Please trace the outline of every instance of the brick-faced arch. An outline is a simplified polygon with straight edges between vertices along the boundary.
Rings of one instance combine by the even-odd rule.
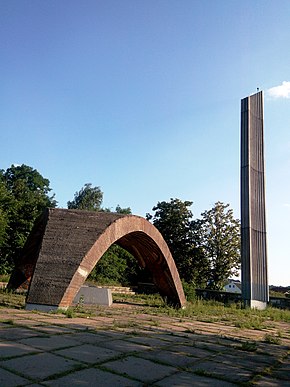
[[[36,224],[30,235],[24,248],[22,258],[11,279],[8,286],[15,289],[25,283],[30,283],[26,302],[29,304],[66,308],[70,306],[76,294],[96,264],[110,246],[114,243],[118,244],[132,254],[138,261],[141,266],[146,267],[151,271],[154,282],[160,293],[172,303],[179,306],[185,306],[184,293],[177,269],[168,247],[161,234],[152,224],[142,217],[112,213],[59,209],[47,209],[44,215]]]

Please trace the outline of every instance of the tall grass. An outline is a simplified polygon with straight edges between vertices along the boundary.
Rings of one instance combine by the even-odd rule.
[[[145,307],[145,312],[152,314],[163,314],[174,317],[195,319],[200,321],[211,322],[222,322],[226,324],[234,325],[238,328],[255,329],[259,330],[268,327],[269,323],[279,321],[290,322],[290,311],[275,308],[270,306],[264,310],[260,310],[247,308],[243,308],[240,303],[225,304],[214,301],[210,301],[196,300],[192,302],[188,302],[185,309],[176,309],[167,305],[159,295],[139,295],[135,296],[127,295],[116,295],[115,298],[116,301],[128,302],[132,301],[137,302]]]
[[[5,289],[0,289],[0,306],[3,307],[8,307],[20,309],[20,308],[24,308],[25,304],[25,295],[12,292]]]
[[[10,274],[0,274],[0,282],[8,282],[10,277]]]

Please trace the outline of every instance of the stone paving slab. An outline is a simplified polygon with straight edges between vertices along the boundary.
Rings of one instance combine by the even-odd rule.
[[[111,341],[103,342],[99,343],[99,347],[100,346],[111,349],[116,351],[120,351],[124,353],[127,353],[143,351],[148,351],[150,348],[147,346],[123,340],[115,340]]]
[[[253,375],[253,372],[238,366],[238,362],[232,365],[230,365],[223,363],[218,363],[213,360],[207,360],[205,361],[201,361],[197,362],[192,366],[188,367],[188,369],[200,375],[209,376],[220,378],[233,382],[240,383],[245,383],[250,381]]]
[[[199,376],[191,373],[185,372],[179,372],[169,376],[163,379],[155,384],[156,387],[169,387],[167,386],[176,387],[190,387],[194,386],[203,387],[231,387],[236,386],[236,384],[230,383],[223,380],[219,380],[211,378],[204,376]]]
[[[28,346],[24,344],[11,341],[1,341],[0,344],[0,359],[3,360],[6,358],[21,356],[25,354],[28,354],[40,352],[42,350]]]
[[[75,322],[76,319],[71,318],[69,319],[62,319],[61,322],[57,319],[59,318],[56,318],[52,319],[45,321],[45,319],[42,320],[42,323],[46,324],[55,325],[61,325],[65,327],[68,327],[73,330],[80,330],[87,331],[89,328],[89,326],[95,327],[97,325],[92,321],[86,321],[85,325],[83,320],[82,324],[81,322],[81,319],[77,319]]]
[[[99,337],[100,341],[104,341],[102,340],[105,339],[108,341],[113,340],[120,340],[124,339],[128,337],[127,333],[120,331],[109,329],[104,331],[102,330],[98,330],[86,332],[87,333],[89,333],[97,335]],[[80,334],[80,336],[78,335],[80,338],[81,336]]]
[[[33,327],[41,327],[42,325],[42,323],[40,322],[36,322],[35,320],[31,319],[26,319],[28,318],[23,319],[21,318],[17,318],[17,324],[20,325],[25,326],[30,328]]]
[[[97,344],[101,342],[113,340],[115,338],[121,339],[124,338],[124,334],[120,335],[114,336],[112,331],[112,335],[105,334],[107,335],[96,333],[98,332],[76,332],[74,331],[73,333],[66,336],[81,343],[90,344]]]
[[[187,334],[179,335],[181,334],[174,334],[167,331],[167,332],[158,333],[158,338],[168,342],[169,343],[181,344],[188,343],[188,340],[193,340],[189,339]]]
[[[148,336],[132,336],[134,337],[129,337],[127,340],[138,344],[156,348],[165,348],[171,345],[171,343],[162,339],[154,337]]]
[[[29,380],[20,376],[19,376],[12,372],[6,370],[2,368],[0,368],[0,386],[3,387],[19,386],[23,386],[29,384]]]
[[[50,351],[51,350],[79,345],[81,344],[77,341],[67,337],[67,335],[62,335],[64,336],[55,335],[57,336],[38,337],[34,337],[21,340],[19,341],[22,343],[28,345],[32,347]]]
[[[130,356],[123,359],[109,362],[104,365],[105,368],[113,371],[136,379],[145,383],[152,383],[159,379],[164,378],[164,377],[175,373],[178,370],[174,367],[163,365],[146,359],[138,358]]]
[[[267,353],[273,356],[282,357],[286,356],[289,351],[290,347],[290,344],[289,346],[281,345],[277,345],[265,343],[259,343],[257,350],[258,353]]]
[[[66,376],[60,378],[56,380],[51,380],[43,383],[44,385],[56,387],[73,386],[91,386],[114,387],[144,387],[143,383],[126,378],[126,377],[106,372],[99,369],[92,368],[72,373]]]
[[[216,343],[212,341],[209,342],[200,340],[195,342],[195,347],[197,347],[206,350],[219,353],[226,353],[233,350],[234,349],[230,348],[229,349],[230,345],[222,345],[218,339]]]
[[[44,324],[39,325],[35,325],[35,321],[34,324],[31,324],[30,328],[39,332],[42,332],[46,334],[61,334],[66,333],[70,334],[74,332],[74,330],[66,327],[53,325],[42,325]]]
[[[288,355],[287,359],[280,361],[277,367],[275,367],[272,373],[272,377],[274,377],[278,378],[282,380],[290,380],[290,366],[289,357]],[[290,386],[290,383],[289,384]]]
[[[139,357],[145,358],[154,362],[157,362],[162,363],[165,365],[172,366],[180,368],[186,368],[190,365],[193,365],[198,359],[197,357],[193,357],[183,352],[171,351],[172,350],[160,351],[156,351],[152,350],[150,351],[142,354],[138,354]]]
[[[216,354],[214,350],[213,350],[209,347],[206,348],[208,349],[199,348],[198,346],[186,345],[180,345],[180,344],[173,347],[172,351],[176,352],[190,355],[194,357],[201,358],[207,358],[211,357],[216,356]]]
[[[256,381],[255,382],[255,386],[264,387],[289,387],[289,380],[287,381],[278,380],[270,377],[263,377]]]
[[[236,353],[217,355],[214,361],[224,363],[222,364],[232,365],[237,363],[239,367],[242,367],[249,370],[255,369],[256,371],[260,372],[264,369],[270,366],[273,366],[275,362],[275,358],[270,355],[252,354],[254,353],[246,352],[242,353],[234,354]]]
[[[97,364],[109,359],[120,356],[122,352],[117,351],[88,344],[83,345],[79,346],[56,351],[54,351],[55,354],[67,357],[77,361],[86,363]]]
[[[0,340],[19,340],[19,339],[36,337],[40,334],[32,330],[21,327],[17,327],[11,326],[7,324],[7,327],[3,328],[3,326],[0,331]]]
[[[78,365],[80,366],[81,364],[75,361],[66,359],[55,355],[50,353],[40,353],[40,354],[24,356],[9,360],[4,361],[0,361],[0,366],[10,370],[12,372],[20,374],[24,377],[35,379],[37,382],[53,375],[69,371],[75,369]]]

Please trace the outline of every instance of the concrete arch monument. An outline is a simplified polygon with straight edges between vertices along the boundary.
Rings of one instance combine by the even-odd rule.
[[[168,247],[159,231],[147,220],[138,216],[112,213],[59,209],[47,209],[43,215],[36,223],[25,245],[21,259],[10,280],[8,288],[15,289],[26,284],[29,288],[26,301],[29,308],[42,309],[66,308],[70,306],[75,296],[89,274],[107,249],[114,243],[124,248],[134,256],[142,267],[146,267],[151,271],[154,282],[162,296],[166,296],[170,302],[180,307],[184,306],[186,302],[182,286],[176,266]]]

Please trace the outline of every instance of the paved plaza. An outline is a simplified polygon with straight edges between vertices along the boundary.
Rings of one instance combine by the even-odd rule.
[[[280,328],[282,338],[279,344],[265,342],[265,331],[246,330],[220,324],[145,314],[130,305],[115,305],[110,308],[98,308],[96,317],[83,317],[69,318],[62,314],[37,313],[20,309],[0,308],[0,386],[111,386],[219,386],[223,387],[240,385],[275,386],[290,386],[290,324],[280,323]]]

